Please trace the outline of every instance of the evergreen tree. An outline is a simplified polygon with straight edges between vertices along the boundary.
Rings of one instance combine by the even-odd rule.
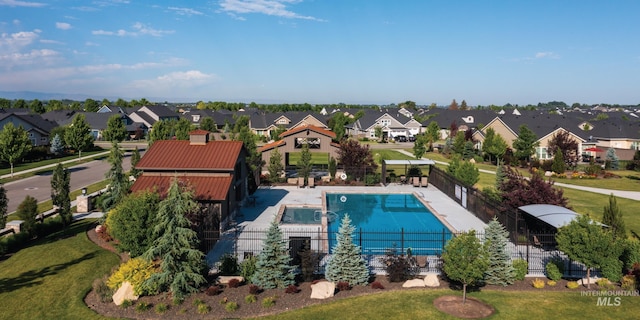
[[[566,170],[565,163],[563,157],[563,153],[561,152],[556,152],[554,155],[552,166],[552,171],[556,173],[557,174],[563,174]]]
[[[64,225],[67,226],[72,223],[72,215],[70,203],[70,175],[69,171],[63,168],[62,163],[58,163],[52,174],[51,183],[51,197],[53,205],[58,207],[57,211]]]
[[[6,226],[7,215],[8,207],[8,200],[6,192],[6,190],[3,185],[0,185],[0,229],[4,229]]]
[[[131,166],[130,175],[134,177],[134,178],[138,178],[142,172],[141,170],[136,168],[137,163],[140,161],[141,157],[139,149],[136,147],[132,153],[131,158]]]
[[[616,152],[614,148],[609,148],[606,154],[606,162],[608,166],[609,169],[614,170],[618,170],[619,168],[619,158],[616,154]]]
[[[449,279],[462,283],[463,287],[463,303],[466,303],[466,290],[468,285],[473,285],[478,281],[482,280],[489,264],[486,254],[485,248],[476,236],[475,231],[471,230],[449,240],[445,246],[442,256],[443,264],[443,270]]]
[[[514,282],[514,270],[511,261],[511,256],[507,249],[509,232],[500,223],[495,216],[492,221],[490,221],[485,229],[485,244],[487,249],[488,267],[484,277],[486,283],[505,286]]]
[[[55,155],[61,155],[64,150],[64,143],[62,140],[61,136],[58,134],[56,134],[51,141],[50,150],[50,152],[54,154]]]
[[[351,286],[358,285],[367,285],[370,276],[368,267],[366,261],[360,256],[361,248],[353,243],[352,235],[355,229],[348,214],[345,214],[337,234],[336,244],[332,251],[333,252],[326,266],[325,276],[327,280],[337,283],[341,281],[348,282]]]
[[[609,226],[609,230],[613,233],[615,237],[621,239],[625,239],[626,235],[625,224],[622,215],[622,210],[618,207],[616,197],[612,194],[610,194],[609,201],[609,205],[604,207],[602,223]]]
[[[514,155],[517,159],[530,161],[530,157],[534,154],[535,150],[539,145],[538,139],[536,135],[526,124],[522,124],[519,128],[518,136],[513,142],[513,147],[515,150]]]
[[[462,156],[464,152],[465,142],[465,133],[461,131],[458,131],[453,140],[453,152]]]
[[[262,288],[268,289],[275,288],[285,288],[295,283],[294,278],[293,267],[290,266],[291,258],[289,254],[285,243],[282,237],[282,233],[276,220],[272,221],[268,230],[263,244],[263,248],[257,258],[256,265],[256,271],[251,280],[252,283]]]
[[[473,142],[469,140],[467,140],[464,145],[463,154],[462,152],[463,159],[470,159],[474,158],[475,154],[475,151]]]
[[[128,193],[129,187],[129,181],[122,168],[122,163],[124,155],[122,150],[119,148],[118,143],[114,141],[111,148],[108,160],[111,166],[105,175],[109,183],[106,193],[102,196],[101,200],[102,210],[107,211],[117,205],[122,198]]]
[[[297,163],[298,177],[303,177],[306,182],[312,170],[312,160],[311,162],[312,157],[310,152],[308,143],[305,143],[302,148],[300,158]]]
[[[334,180],[337,170],[337,162],[335,158],[334,157],[330,157],[328,165],[329,175],[330,175],[330,179]]]
[[[185,296],[198,291],[199,287],[206,282],[203,272],[204,266],[204,255],[198,248],[198,234],[190,228],[191,224],[186,215],[198,210],[198,204],[193,199],[193,192],[185,188],[181,188],[176,177],[171,183],[167,192],[167,197],[159,203],[159,208],[156,218],[156,224],[152,231],[154,240],[148,250],[142,256],[151,261],[160,259],[160,271],[152,275],[145,283],[145,287],[152,288],[158,288],[163,291],[168,290],[176,300],[183,300]]]
[[[37,205],[37,200],[29,195],[27,195],[23,201],[19,205],[17,209],[16,214],[19,219],[23,221],[22,229],[21,231],[27,234],[33,235],[35,228],[36,222],[36,218],[38,214]]]
[[[281,175],[284,170],[282,163],[282,157],[278,150],[278,148],[274,148],[270,156],[268,170],[269,174],[269,178],[271,182],[279,182]]]

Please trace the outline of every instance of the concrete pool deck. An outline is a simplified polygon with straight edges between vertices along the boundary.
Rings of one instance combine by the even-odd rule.
[[[427,203],[433,213],[456,231],[484,230],[486,224],[462,207],[439,190],[432,186],[426,188],[409,185],[401,185],[391,184],[387,186],[366,187],[362,186],[317,186],[313,188],[299,188],[295,186],[260,187],[252,196],[256,199],[254,204],[240,208],[239,214],[236,218],[237,227],[247,230],[267,230],[270,224],[276,216],[282,205],[305,206],[303,205],[321,207],[323,203],[323,192],[341,193],[416,193],[420,199]],[[207,263],[212,266],[224,253],[232,251],[233,244],[225,240],[225,233],[216,245],[207,255]]]

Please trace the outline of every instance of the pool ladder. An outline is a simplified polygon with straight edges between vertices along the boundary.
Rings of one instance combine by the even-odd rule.
[[[332,222],[336,220],[338,218],[338,214],[334,212],[330,211],[328,211],[325,213],[321,210],[318,210],[314,211],[314,221],[321,221],[323,216],[326,216],[328,222]]]

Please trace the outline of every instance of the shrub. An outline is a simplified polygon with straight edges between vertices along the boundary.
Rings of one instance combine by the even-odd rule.
[[[135,308],[136,312],[141,313],[146,311],[150,309],[151,309],[152,305],[146,302],[141,302],[137,304]]]
[[[238,308],[239,307],[237,303],[235,302],[230,302],[225,305],[225,310],[228,312],[235,312]]]
[[[245,302],[250,303],[255,303],[257,300],[257,296],[253,294],[248,294],[250,295],[245,296]]]
[[[553,280],[549,280],[545,283],[549,286],[554,286],[558,283],[557,282]]]
[[[155,311],[156,313],[161,315],[165,313],[165,312],[169,310],[169,306],[167,304],[163,303],[160,303],[155,306]]]
[[[545,267],[547,273],[547,277],[553,281],[557,281],[561,279],[563,274],[558,266],[554,261],[548,261]]]
[[[258,286],[254,284],[250,284],[252,285],[249,285],[249,293],[255,295],[259,294],[261,292],[261,288]]]
[[[125,309],[133,305],[133,301],[128,299],[125,299],[120,306],[121,308]]]
[[[239,279],[234,278],[229,280],[228,285],[229,288],[235,288],[239,287],[241,283]]]
[[[621,289],[630,291],[632,290],[636,290],[636,279],[634,275],[626,275],[622,278],[621,283]]]
[[[219,274],[222,275],[229,276],[233,275],[237,275],[239,270],[239,266],[237,260],[237,258],[233,255],[229,253],[225,253],[220,259]]]
[[[388,278],[390,282],[400,282],[405,281],[412,278],[416,275],[417,271],[412,265],[410,261],[410,257],[406,256],[403,254],[398,254],[397,249],[395,245],[391,248],[386,250],[385,257],[381,259],[385,266],[385,270]]]
[[[275,305],[276,301],[276,296],[271,296],[269,297],[265,297],[262,301],[262,306],[265,307],[272,307]]]
[[[544,288],[545,284],[545,281],[541,279],[535,278],[532,282],[533,287],[539,289],[540,289]]]
[[[206,314],[210,312],[211,311],[211,307],[208,305],[204,303],[202,303],[197,305],[197,313],[200,314]]]
[[[379,281],[375,281],[371,284],[371,288],[374,289],[384,289],[384,287]]]
[[[211,296],[219,295],[222,291],[219,286],[215,285],[213,286],[211,286],[206,289],[205,292],[206,295]]]
[[[101,278],[97,279],[93,282],[93,290],[95,291],[99,298],[101,302],[105,303],[112,302],[112,297],[114,293],[114,290],[109,287],[106,283],[106,277]]]
[[[130,282],[134,289],[134,293],[137,295],[148,295],[156,293],[158,288],[148,288],[142,284],[153,275],[156,271],[154,264],[151,262],[141,258],[134,258],[120,265],[118,269],[111,275],[107,281],[107,284],[110,288],[115,289],[119,288],[122,283],[126,281]]]
[[[571,289],[575,289],[579,287],[579,285],[577,281],[568,281],[566,287],[567,285],[567,288]]]
[[[514,269],[514,276],[515,280],[520,280],[518,281],[524,280],[525,277],[528,272],[528,263],[526,260],[520,259],[515,259],[517,260],[513,260],[512,264]]]
[[[242,261],[239,266],[240,270],[240,275],[245,279],[251,279],[255,273],[256,271],[256,257],[254,256],[249,256]]]
[[[298,293],[301,291],[297,286],[293,285],[289,285],[285,290],[285,293],[289,294],[293,294]]]
[[[336,286],[339,291],[347,291],[351,290],[351,287],[349,283],[345,281],[339,281]]]

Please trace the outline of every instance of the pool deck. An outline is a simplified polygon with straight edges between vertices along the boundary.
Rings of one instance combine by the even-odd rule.
[[[348,186],[317,186],[313,188],[300,188],[293,186],[260,187],[253,195],[256,204],[242,207],[236,219],[237,226],[245,229],[266,230],[277,214],[282,205],[304,206],[305,205],[322,207],[323,203],[323,192],[341,193],[416,193],[421,200],[425,202],[436,215],[455,231],[483,230],[487,225],[432,185],[426,188],[409,185],[401,185],[391,184],[387,186],[366,187]],[[223,253],[230,251],[229,244],[225,243],[224,234],[219,242],[207,255],[207,261],[209,265],[213,265]]]

